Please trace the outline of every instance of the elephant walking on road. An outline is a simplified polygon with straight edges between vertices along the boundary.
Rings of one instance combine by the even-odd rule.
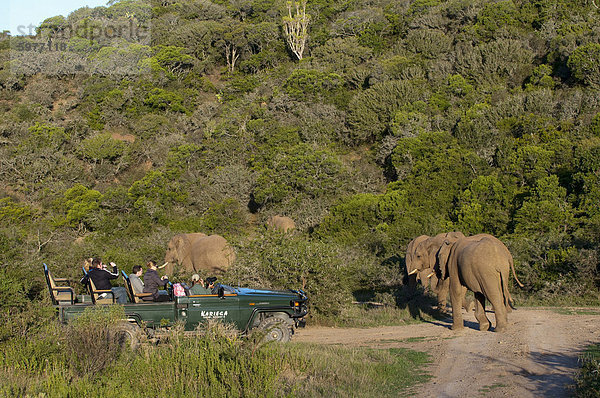
[[[485,234],[482,234],[460,239],[454,243],[446,241],[438,253],[438,261],[440,265],[443,279],[449,279],[449,285],[453,317],[452,330],[464,328],[461,309],[461,305],[467,289],[474,293],[476,300],[475,316],[479,323],[480,330],[489,330],[490,322],[485,313],[485,299],[489,300],[495,312],[496,324],[495,330],[499,332],[505,331],[508,324],[507,315],[512,305],[508,285],[510,271],[512,267],[514,277],[522,288],[523,285],[516,278],[512,256],[504,244],[495,237]]]

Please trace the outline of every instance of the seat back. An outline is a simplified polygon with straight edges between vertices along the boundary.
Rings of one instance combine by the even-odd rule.
[[[73,305],[75,296],[73,288],[69,286],[58,286],[55,279],[50,272],[48,268],[47,264],[43,263],[43,267],[45,276],[51,299],[54,305]]]
[[[114,304],[115,300],[114,293],[110,290],[97,290],[93,281],[90,276],[88,279],[88,287],[91,298],[94,304]]]
[[[135,303],[145,303],[152,302],[152,293],[142,293],[144,292],[137,293],[134,289],[130,279],[128,275],[122,269],[122,274],[124,278],[125,282],[126,288],[130,302]],[[142,299],[146,297],[146,300]]]
[[[125,281],[125,285],[128,296],[130,302],[134,303],[138,302],[136,299],[134,291],[130,280],[129,277],[124,270],[121,270],[122,272],[123,277]]]

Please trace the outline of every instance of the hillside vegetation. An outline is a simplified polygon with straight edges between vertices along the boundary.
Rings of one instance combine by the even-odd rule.
[[[499,1],[434,0],[308,1],[302,21],[302,9],[278,0],[126,0],[47,19],[32,37],[4,35],[0,43],[0,272],[0,341],[23,336],[35,329],[49,302],[40,265],[45,261],[56,275],[78,279],[83,258],[97,255],[129,271],[133,265],[163,258],[169,237],[181,232],[221,233],[236,247],[237,261],[220,280],[236,285],[281,288],[304,288],[310,296],[313,317],[344,320],[358,296],[393,305],[402,302],[403,256],[407,243],[417,235],[459,230],[467,234],[490,232],[506,242],[514,256],[518,275],[527,288],[513,292],[518,299],[549,303],[598,303],[600,222],[600,11],[591,0]],[[276,213],[294,218],[298,230],[288,235],[265,231],[264,221]],[[287,44],[285,24],[308,21],[303,51]]]

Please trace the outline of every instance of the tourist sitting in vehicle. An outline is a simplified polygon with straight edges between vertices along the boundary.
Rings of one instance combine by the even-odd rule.
[[[207,289],[211,291],[211,294],[218,294],[218,288],[215,284],[217,280],[217,277],[208,277],[206,280],[205,285]]]
[[[132,272],[129,276],[130,282],[132,287],[135,294],[139,294],[143,293],[144,289],[144,284],[142,280],[141,279],[142,274],[143,276],[143,271],[142,266],[138,265],[135,265],[132,270]]]
[[[205,287],[204,285],[204,281],[200,278],[198,274],[194,274],[193,276],[192,274],[192,285],[189,290],[191,296],[192,295],[208,295],[212,294],[211,290]]]
[[[90,278],[93,282],[97,290],[110,290],[113,292],[116,302],[120,304],[124,304],[128,302],[127,292],[125,287],[113,287],[110,280],[117,279],[119,275],[117,267],[115,263],[111,262],[112,272],[108,270],[102,262],[100,258],[93,258],[92,263],[92,267],[88,273],[86,278]],[[81,281],[85,283],[86,276]]]
[[[155,261],[149,261],[146,265],[148,269],[144,275],[144,284],[143,293],[152,293],[151,300],[156,301],[169,301],[169,297],[168,293],[164,290],[159,290],[159,287],[164,287],[169,283],[167,275],[161,277],[158,275],[156,263]]]
[[[86,271],[90,272],[89,271],[94,267],[92,266],[93,258],[89,257],[91,258],[86,258],[84,261],[84,266],[83,266],[85,270]]]

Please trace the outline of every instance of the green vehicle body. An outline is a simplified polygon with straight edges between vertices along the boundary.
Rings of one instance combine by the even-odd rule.
[[[233,288],[226,285],[225,289],[218,289],[220,294],[174,297],[174,301],[164,302],[133,303],[123,304],[125,314],[129,322],[148,329],[161,329],[168,328],[180,320],[184,323],[186,332],[195,330],[200,323],[213,319],[232,324],[241,332],[246,333],[259,326],[262,321],[270,317],[276,317],[282,320],[293,330],[294,327],[303,326],[305,316],[308,312],[306,295],[300,290],[279,291],[275,290],[263,290],[247,288]],[[71,305],[57,305],[59,321],[66,323],[80,315],[87,308],[94,305],[90,303],[79,303]]]

